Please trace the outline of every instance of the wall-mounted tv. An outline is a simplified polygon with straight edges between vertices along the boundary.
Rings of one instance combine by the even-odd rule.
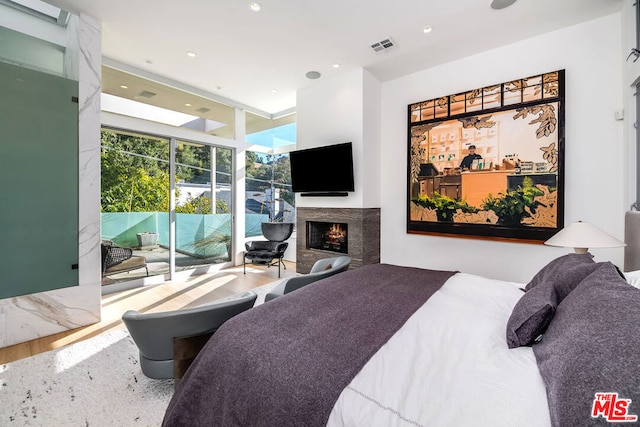
[[[293,192],[302,193],[301,196],[347,196],[347,192],[354,192],[354,184],[352,142],[344,143],[294,151],[290,152],[291,179]]]

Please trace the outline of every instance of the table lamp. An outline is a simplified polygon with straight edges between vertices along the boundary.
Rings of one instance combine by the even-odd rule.
[[[573,247],[576,253],[587,253],[589,248],[609,248],[625,246],[625,243],[617,239],[596,227],[588,223],[577,221],[565,227],[543,243],[546,245],[560,247]]]

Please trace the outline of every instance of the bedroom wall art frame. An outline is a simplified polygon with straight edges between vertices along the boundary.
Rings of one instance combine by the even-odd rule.
[[[543,242],[564,227],[564,144],[565,70],[558,70],[415,103],[408,105],[407,233],[442,235],[533,242]],[[481,158],[471,162],[469,170],[462,170],[460,163],[473,145]]]

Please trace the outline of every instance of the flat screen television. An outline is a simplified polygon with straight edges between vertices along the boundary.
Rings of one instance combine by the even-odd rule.
[[[347,192],[354,192],[354,184],[352,142],[299,150],[290,152],[290,159],[292,191],[305,196],[347,196]]]

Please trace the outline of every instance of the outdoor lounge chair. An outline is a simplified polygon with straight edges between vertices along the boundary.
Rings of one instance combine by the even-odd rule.
[[[145,257],[139,256],[133,256],[133,251],[129,248],[125,248],[117,246],[110,240],[103,240],[101,244],[102,274],[103,277],[118,273],[125,272],[145,268],[147,277],[149,274]]]

